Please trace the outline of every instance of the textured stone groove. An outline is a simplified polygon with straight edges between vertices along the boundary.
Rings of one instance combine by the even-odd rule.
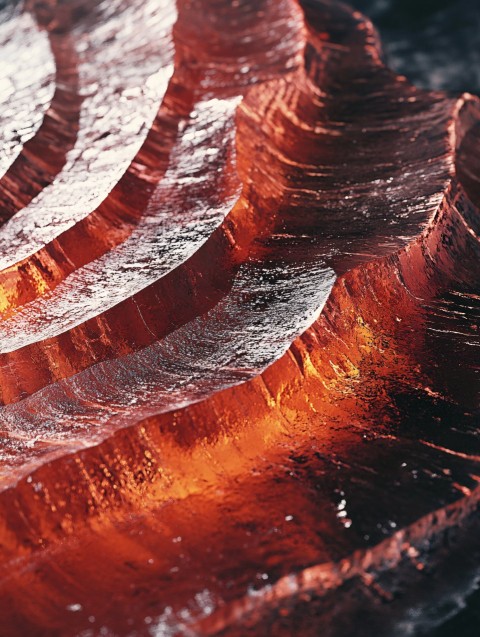
[[[402,569],[435,566],[439,547],[452,530],[476,522],[480,479],[478,351],[480,198],[479,101],[469,94],[456,99],[417,90],[382,65],[376,32],[365,18],[341,5],[321,0],[224,3],[220,0],[186,0],[178,3],[178,20],[173,28],[174,68],[151,129],[114,188],[97,208],[58,237],[61,252],[43,246],[21,266],[0,273],[7,297],[0,329],[2,409],[0,572],[6,634],[219,635],[291,634],[297,608],[310,599],[326,599],[335,588],[346,630],[354,631],[355,618],[345,586],[393,600]],[[335,635],[327,605],[301,631],[307,637],[326,627]],[[88,12],[78,18],[114,29],[123,16]],[[51,14],[36,16],[52,32]]]

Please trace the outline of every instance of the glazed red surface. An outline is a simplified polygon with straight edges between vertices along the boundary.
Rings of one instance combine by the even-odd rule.
[[[9,635],[288,635],[300,622],[303,635],[336,634],[328,607],[299,619],[301,605],[358,584],[378,594],[380,578],[436,562],[432,546],[452,530],[468,525],[477,508],[479,495],[478,399],[479,104],[471,94],[455,98],[419,90],[383,66],[377,33],[367,19],[345,6],[331,2],[187,0],[174,3],[118,3],[109,7],[32,3],[25,7],[48,38],[56,67],[56,89],[41,125],[0,180],[0,246],[6,244],[16,218],[25,221],[25,233],[17,236],[20,258],[1,252],[0,295],[1,462],[0,467],[2,634]],[[68,162],[76,148],[99,168],[85,171],[86,207],[51,222],[54,198],[71,180],[74,193],[80,178]],[[124,53],[139,65],[135,73],[93,84],[87,79],[121,55],[121,28],[129,20],[146,28]],[[149,109],[131,146],[131,98]],[[117,182],[110,189],[107,175],[126,148],[133,149]],[[337,594],[349,632],[355,624],[350,598]],[[102,90],[117,110],[112,115],[90,96]],[[156,58],[168,81],[163,94],[152,73]],[[120,128],[92,139],[110,115]],[[161,40],[150,25],[167,24]],[[87,205],[104,188],[100,204]],[[109,81],[126,82],[111,93]]]

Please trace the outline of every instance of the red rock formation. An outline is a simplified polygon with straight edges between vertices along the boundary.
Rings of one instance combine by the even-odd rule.
[[[3,225],[0,229],[1,527],[3,635],[67,635],[288,634],[300,623],[303,634],[353,634],[356,616],[345,586],[387,596],[381,577],[398,578],[411,562],[421,571],[427,552],[453,528],[468,524],[479,501],[478,388],[479,104],[471,95],[454,99],[416,89],[382,65],[376,34],[369,21],[346,7],[323,0],[242,1],[204,0],[94,4],[32,3],[27,6],[39,25],[39,48],[48,32],[57,69],[56,88],[45,116],[0,181]],[[337,605],[344,617],[340,632],[329,622],[328,593],[338,589]],[[311,598],[312,616],[301,606]]]

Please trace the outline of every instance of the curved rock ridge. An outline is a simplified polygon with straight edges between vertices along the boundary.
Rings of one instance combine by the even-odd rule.
[[[30,13],[23,16],[33,15],[38,25],[42,30],[44,38],[48,38],[55,65],[55,75],[52,81],[53,95],[41,122],[34,136],[29,138],[19,151],[16,157],[0,180],[0,222],[5,223],[17,212],[32,201],[52,181],[65,164],[67,152],[73,147],[77,137],[79,117],[82,98],[79,92],[78,77],[78,60],[74,44],[69,33],[58,29],[48,30],[41,12],[30,6]],[[4,298],[1,308],[2,313],[9,307],[9,300]],[[29,63],[28,69],[29,77],[34,76]],[[31,50],[28,49],[28,61],[31,62]],[[49,148],[48,156],[44,151]]]
[[[284,243],[286,253],[290,244],[306,244],[325,264],[341,272],[351,262],[357,262],[391,250],[409,240],[430,217],[441,199],[452,170],[451,128],[455,110],[454,101],[421,94],[385,69],[365,46],[372,38],[368,29],[358,37],[357,19],[350,16],[339,28],[335,16],[330,16],[336,39],[349,42],[349,48],[340,57],[334,42],[315,45],[314,34],[306,52],[308,75],[302,66],[287,79],[273,80],[250,90],[242,105],[238,141],[240,154],[247,154],[245,173],[263,165],[253,192],[244,195],[245,205],[252,207],[251,197],[263,196],[265,209],[277,219],[270,236],[278,251]],[[71,273],[59,287],[26,305],[4,324],[2,349],[7,355],[6,375],[14,374],[16,387],[5,377],[3,394],[6,403],[41,387],[43,375],[24,381],[22,369],[32,354],[45,358],[45,348],[56,347],[59,340],[73,341],[74,354],[69,354],[68,369],[46,360],[45,378],[55,380],[79,371],[105,356],[95,344],[93,356],[87,350],[85,337],[92,322],[95,333],[109,332],[119,313],[124,314],[119,281],[129,281],[124,293],[138,291],[185,259],[199,242],[189,236],[180,252],[168,238],[168,232],[176,232],[172,215],[160,209],[163,191],[177,201],[168,189],[175,178],[180,180],[179,197],[189,195],[172,166],[160,181],[138,223],[115,249]],[[374,96],[380,87],[384,92],[382,105],[392,118],[388,124],[382,123],[382,117],[365,127],[365,110],[369,108],[371,93],[364,87],[371,81]],[[377,151],[376,163],[369,165],[370,177],[376,177],[372,191],[365,192],[364,160]],[[329,110],[334,103],[351,114],[343,123],[329,122]],[[429,171],[429,189],[424,200],[420,198],[417,178],[422,168]],[[352,166],[358,165],[356,181],[348,177],[344,153],[353,148]],[[144,256],[135,252],[136,241],[143,232],[152,232],[152,241],[146,243]],[[186,124],[184,145],[172,149],[173,154],[190,152],[192,130]],[[381,157],[376,139],[379,125],[389,141]],[[151,301],[153,289],[148,287],[142,295],[147,298],[148,313],[156,312],[157,300]],[[427,145],[434,152],[429,166],[417,168]],[[177,34],[188,27],[192,8],[187,6],[184,19],[177,24]],[[352,88],[350,93],[339,93],[336,83],[343,75]],[[264,145],[242,147],[244,136],[266,140]],[[387,162],[392,143],[396,140],[398,165]],[[344,69],[344,56],[355,53],[356,67]],[[321,162],[327,148],[332,165],[324,175]],[[189,75],[189,61],[186,72],[181,62],[189,57],[183,51],[176,75]],[[291,188],[281,177],[292,180],[289,170],[297,180],[299,187]],[[346,223],[350,210],[347,205],[350,200],[354,202],[355,216]],[[173,224],[170,229],[159,221],[167,213]],[[102,280],[113,269],[117,273],[110,278],[112,290]],[[322,75],[324,96],[318,104],[319,81]],[[169,265],[161,259],[169,253],[162,244],[171,246]],[[158,250],[159,266],[151,259],[151,250]],[[403,124],[399,132],[394,124],[399,118]],[[207,141],[199,139],[199,154]],[[217,94],[233,88],[216,87]],[[305,163],[302,153],[311,158],[311,164]],[[108,314],[100,311],[117,304]],[[294,144],[302,133],[302,146]],[[420,151],[418,160],[412,139]],[[144,267],[145,258],[150,259],[149,268]],[[413,136],[404,145],[405,134]],[[200,243],[207,234],[199,232]],[[343,204],[345,209],[330,210]],[[338,205],[340,182],[342,197]],[[214,91],[211,81],[207,90]]]
[[[240,195],[241,187],[228,165],[231,161],[227,156],[234,154],[234,131],[232,123],[238,100],[231,98],[224,100],[214,99],[197,103],[192,120],[184,129],[182,137],[171,151],[168,168],[159,185],[152,194],[142,216],[124,241],[85,266],[78,268],[52,291],[29,303],[3,325],[5,331],[1,334],[2,353],[14,351],[29,344],[57,336],[102,313],[139,291],[174,269],[195,252],[221,223]],[[186,209],[182,197],[187,183],[188,195],[194,202]],[[225,165],[227,176],[217,169]]]
[[[5,635],[289,635],[299,625],[303,635],[356,636],[359,599],[370,609],[364,629],[384,637],[436,627],[473,586],[458,570],[478,526],[480,470],[479,413],[480,100],[469,94],[454,98],[418,90],[384,66],[375,27],[359,13],[332,0],[188,0],[135,3],[27,3],[27,7],[48,36],[57,68],[55,92],[40,124],[0,182],[7,223],[0,230],[0,311],[0,462],[0,604]],[[5,194],[29,164],[34,185],[16,199]],[[408,600],[419,589],[431,611],[422,623]],[[432,568],[452,573],[440,592],[425,579]],[[38,161],[52,139],[53,159],[43,177]]]
[[[0,180],[21,152],[23,147],[37,132],[52,99],[55,85],[55,67],[47,35],[39,29],[31,14],[3,9],[0,15],[0,45],[2,49],[2,67],[0,73],[0,141],[1,145],[0,156]]]
[[[167,88],[172,69],[171,29],[176,17],[175,7],[168,1],[152,3],[123,3],[119,0],[108,4],[83,6],[86,18],[72,25],[72,37],[76,45],[80,91],[82,97],[77,138],[65,158],[65,164],[52,183],[47,185],[29,204],[17,212],[0,230],[0,267],[4,269],[33,254],[47,243],[90,213],[102,201],[125,171],[143,141],[142,132],[150,128],[157,108]]]
[[[256,46],[251,46],[256,26],[256,11],[243,11],[241,18],[233,24],[229,23],[229,35],[221,31],[223,23],[214,17],[221,18],[222,12],[218,7],[208,14],[213,24],[207,28],[216,36],[209,47],[200,40],[200,33],[194,28],[197,11],[206,16],[202,3],[179,3],[180,19],[176,23],[175,73],[162,105],[144,143],[125,174],[99,208],[58,236],[33,256],[17,263],[3,271],[0,277],[5,299],[1,312],[8,315],[15,308],[51,290],[76,269],[89,263],[126,239],[147,205],[151,192],[148,185],[158,183],[167,168],[171,149],[177,140],[177,131],[187,125],[189,112],[195,117],[194,101],[208,101],[213,98],[223,99],[237,96],[251,84],[285,73],[299,64],[301,44],[298,32],[302,24],[298,8],[289,2],[266,4],[272,24],[282,24],[288,20],[288,27],[268,35],[263,31],[257,33]],[[199,49],[203,50],[197,63]],[[239,66],[239,59],[243,60],[243,66]]]
[[[262,250],[265,259],[284,252],[293,261],[304,258],[304,244],[308,243],[310,254],[324,264],[325,273],[329,263],[340,269],[345,258],[362,260],[362,256],[350,251],[357,243],[381,254],[386,250],[385,242],[391,248],[408,240],[408,234],[428,220],[441,197],[452,170],[453,140],[452,129],[456,105],[452,102],[436,96],[423,96],[382,67],[371,41],[373,36],[370,27],[355,16],[341,10],[334,14],[322,16],[332,33],[332,41],[319,43],[314,32],[309,37],[309,48],[305,50],[306,64],[289,74],[288,79],[271,80],[259,88],[252,88],[245,100],[239,134],[239,150],[250,154],[243,160],[247,165],[244,172],[252,172],[261,161],[267,162],[268,170],[263,169],[254,188],[264,192],[266,209],[275,215],[268,242]],[[162,197],[157,190],[152,193],[144,215],[128,239],[104,256],[103,262],[94,261],[89,270],[81,269],[66,278],[70,292],[61,283],[53,293],[42,298],[34,309],[28,303],[23,314],[12,317],[11,338],[5,333],[3,350],[14,350],[7,360],[4,388],[5,402],[15,401],[49,383],[49,376],[54,365],[54,382],[66,376],[72,378],[66,384],[70,417],[81,422],[86,419],[90,426],[111,421],[117,411],[110,405],[97,423],[94,417],[97,403],[104,401],[83,388],[81,377],[72,376],[72,372],[78,372],[107,355],[111,359],[112,353],[93,345],[85,358],[85,340],[76,338],[81,350],[76,357],[69,354],[65,371],[54,357],[48,354],[44,374],[37,369],[34,377],[24,378],[22,368],[29,372],[31,355],[45,357],[45,350],[53,347],[52,339],[42,344],[41,336],[55,334],[84,318],[95,313],[141,287],[171,269],[191,252],[213,227],[207,223],[203,232],[196,218],[201,215],[207,222],[206,212],[222,205],[208,198],[205,188],[195,197],[192,189],[198,179],[190,153],[194,147],[192,140],[198,139],[200,161],[219,163],[221,158],[212,154],[212,143],[219,143],[209,136],[222,133],[209,130],[206,120],[218,118],[219,102],[210,103],[211,115],[202,120],[202,102],[192,125],[183,127],[178,148],[174,144],[170,156],[170,166],[159,183],[158,190],[175,206],[182,196],[193,196],[194,202],[201,202],[198,210],[191,206],[189,212],[193,218],[183,240],[176,229],[178,225],[168,208],[165,215],[173,224],[172,229],[160,221],[158,210]],[[404,171],[409,162],[418,162],[408,144],[397,151],[402,160],[401,169],[377,156],[378,164],[369,166],[371,172],[383,175],[383,179],[376,179],[374,192],[365,193],[361,165],[375,146],[373,142],[379,125],[385,136],[404,138],[410,127],[415,127],[415,138],[421,151],[425,143],[419,135],[423,129],[437,155],[430,170],[432,182],[438,188],[419,204],[416,181],[410,180],[412,193],[404,187],[401,200],[392,184],[395,173],[400,173],[399,180],[405,179]],[[66,404],[64,399],[50,403],[53,414],[50,418],[44,410],[38,411],[33,421],[23,414],[31,412],[30,401],[25,403],[26,413],[21,405],[4,412],[5,430],[11,440],[24,439],[34,435],[34,440],[41,443],[62,438],[63,423]],[[120,386],[109,398],[123,410],[126,406],[139,417],[144,416],[139,403],[151,400],[150,387],[171,393],[170,383],[162,379],[162,358],[153,365],[151,376],[139,383],[137,390],[134,378],[129,389],[114,363],[94,368],[95,376],[101,369],[106,378],[119,376]],[[304,169],[308,164],[300,163],[296,156],[299,152],[312,157],[308,179],[321,185],[320,191],[299,187],[291,188],[283,184],[283,177],[298,166]],[[382,104],[392,118],[387,125],[375,119],[369,129],[365,127],[365,112],[372,95],[364,86],[371,81],[375,96],[380,86],[384,92]],[[347,234],[342,228],[345,224],[340,210],[333,216],[329,209],[338,199],[338,183],[350,183],[346,201],[353,197],[358,215],[351,221]],[[344,154],[349,145],[358,147],[357,156],[352,156],[352,165],[359,164],[357,181],[348,180],[344,173]],[[111,332],[110,323],[123,309],[121,303],[109,313],[94,318],[103,334]],[[350,113],[346,122],[332,124],[327,120],[331,102]],[[242,148],[240,139],[246,135],[268,140],[260,152]],[[149,338],[167,336],[151,329],[143,318],[144,310],[139,308],[136,297],[131,297]],[[320,161],[325,151],[325,146],[329,147],[332,176],[322,174]],[[173,409],[188,399],[181,396],[169,401],[161,400],[154,409]],[[337,100],[340,72],[349,80],[350,92],[342,91]],[[184,348],[182,329],[170,337],[180,351]],[[347,249],[347,255],[332,247],[332,243],[344,238]],[[181,33],[191,18],[191,13],[186,10],[183,24],[181,17],[176,30]],[[281,192],[272,196],[262,181],[263,176]],[[28,343],[30,331],[37,342],[33,353],[28,346],[16,351],[20,346]],[[311,311],[314,315],[323,303],[313,295]],[[183,189],[189,165],[193,186]],[[218,223],[230,205],[227,199],[216,218]],[[355,63],[344,70],[345,57],[354,55]],[[400,237],[393,232],[403,215],[404,220]],[[301,149],[293,144],[300,131],[303,135]],[[141,348],[138,355],[144,369],[151,367],[143,360],[144,353]],[[31,399],[43,405],[46,399],[43,393]],[[396,212],[400,206],[410,205],[409,214]],[[339,54],[335,40],[344,42],[344,52]],[[199,166],[199,172],[213,180],[207,168]],[[144,256],[134,248],[141,237]],[[395,126],[396,119],[402,119],[402,128],[399,135]],[[148,311],[154,312],[157,304],[148,299]],[[282,353],[281,347],[265,364],[271,362]],[[211,386],[217,390],[232,382],[225,379],[225,383]],[[323,77],[322,96],[319,100],[319,79]],[[224,289],[235,283],[231,273]],[[209,146],[204,161],[201,154],[204,146]],[[149,388],[146,394],[139,388],[146,382]],[[175,168],[175,157],[180,157],[180,168]],[[17,388],[7,381],[14,375]],[[104,435],[95,428],[95,440]],[[179,188],[179,195],[172,193],[172,185]],[[286,131],[290,128],[292,133],[279,135],[278,130]],[[377,236],[382,225],[386,226],[383,235]],[[312,272],[312,281],[318,286],[316,275]],[[189,378],[188,372],[182,371],[179,376]],[[302,175],[297,174],[297,181],[302,185]],[[78,386],[85,395],[78,398]],[[188,355],[194,360],[196,354],[192,351]],[[209,334],[208,321],[203,329]],[[184,153],[189,158],[186,163],[182,159]],[[316,134],[311,137],[304,133],[310,131]],[[319,18],[313,14],[312,25]],[[191,400],[198,400],[193,390]],[[384,212],[388,200],[389,214]],[[113,273],[103,278],[104,271]],[[151,297],[151,290],[146,289],[146,295]],[[199,348],[198,359],[204,357]],[[221,85],[216,92],[226,90]],[[193,368],[189,376],[196,377]],[[196,311],[203,314],[201,305]],[[285,342],[279,334],[279,343]],[[368,222],[373,216],[375,224]],[[70,337],[67,331],[62,338]],[[288,110],[292,103],[295,109]],[[337,164],[337,173],[332,169]],[[149,208],[154,214],[149,217]],[[158,254],[152,259],[154,250]],[[250,338],[248,331],[244,338]]]

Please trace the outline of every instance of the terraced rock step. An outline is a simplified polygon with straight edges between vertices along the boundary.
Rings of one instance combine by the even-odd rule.
[[[288,635],[300,624],[304,635],[357,636],[358,599],[365,598],[376,634],[390,637],[404,625],[423,630],[406,603],[422,576],[411,574],[450,563],[442,544],[455,533],[458,555],[469,544],[478,507],[480,477],[478,348],[480,225],[480,101],[467,93],[457,98],[417,89],[384,66],[375,27],[361,14],[332,0],[231,1],[217,0],[44,4],[31,0],[21,10],[9,10],[0,32],[16,23],[26,30],[5,38],[7,52],[32,38],[39,52],[25,134],[0,181],[0,417],[0,582],[3,635]],[[435,588],[427,602],[434,605],[456,594]],[[19,92],[13,125],[24,116]],[[392,602],[392,613],[377,610],[382,599]],[[22,78],[22,56],[11,72]],[[445,619],[440,610],[431,626]]]

